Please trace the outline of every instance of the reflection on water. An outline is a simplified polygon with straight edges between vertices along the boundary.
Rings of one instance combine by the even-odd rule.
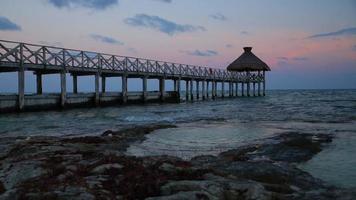
[[[116,130],[132,125],[141,125],[155,123],[174,123],[180,127],[174,129],[160,130],[148,135],[148,139],[141,144],[136,144],[129,149],[129,153],[137,155],[154,155],[162,153],[189,158],[195,155],[206,154],[216,154],[239,145],[245,144],[257,139],[263,138],[282,131],[297,131],[315,133],[324,133],[335,134],[336,138],[331,145],[311,160],[301,166],[315,176],[339,185],[356,186],[356,170],[354,170],[356,156],[356,90],[289,90],[287,91],[269,91],[267,97],[251,98],[240,98],[190,103],[174,104],[162,104],[144,105],[70,110],[63,112],[58,111],[0,115],[0,137],[33,136],[37,135],[56,136],[71,136],[98,135],[109,129]]]

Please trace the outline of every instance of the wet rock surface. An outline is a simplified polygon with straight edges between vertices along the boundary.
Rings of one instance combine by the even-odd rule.
[[[332,141],[332,135],[315,135],[304,133],[286,133],[245,146],[224,152],[217,156],[199,156],[187,161],[175,157],[165,156],[143,157],[134,157],[125,155],[125,151],[130,144],[145,140],[145,135],[155,130],[165,128],[175,128],[175,125],[165,124],[145,126],[128,128],[120,131],[107,131],[100,136],[94,137],[61,138],[49,137],[21,138],[8,138],[1,142],[0,167],[0,199],[297,199],[356,199],[356,191],[351,189],[344,189],[331,186],[303,171],[296,167],[296,163],[308,161],[314,155],[321,151],[326,144]]]

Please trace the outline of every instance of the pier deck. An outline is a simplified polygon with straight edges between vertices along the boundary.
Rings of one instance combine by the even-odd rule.
[[[92,102],[93,105],[97,106],[105,103],[106,89],[106,77],[121,77],[122,83],[122,90],[115,95],[120,97],[113,98],[117,103],[126,104],[131,96],[127,90],[129,78],[141,78],[143,91],[138,95],[142,103],[152,99],[152,93],[147,91],[147,79],[159,79],[159,92],[153,96],[156,96],[158,100],[163,102],[174,99],[178,102],[180,100],[181,88],[181,81],[186,81],[186,97],[187,101],[198,99],[218,98],[218,83],[221,83],[221,97],[225,96],[225,84],[228,83],[228,96],[232,97],[239,96],[239,85],[241,85],[240,96],[257,96],[261,96],[265,94],[265,73],[231,72],[226,70],[147,59],[124,56],[112,55],[101,53],[48,46],[23,43],[10,41],[0,40],[0,73],[9,72],[18,72],[18,94],[14,97],[0,96],[0,111],[11,110],[16,110],[21,111],[29,107],[35,108],[37,104],[40,110],[44,99],[51,99],[50,95],[46,95],[42,94],[42,76],[48,74],[60,74],[61,91],[58,97],[54,104],[63,108],[72,106],[74,96],[80,97],[84,96],[77,93],[77,76],[95,76],[95,90],[93,95],[87,95],[90,100],[82,102]],[[37,90],[35,95],[25,95],[25,71],[32,71],[36,77]],[[73,91],[69,95],[67,91],[67,85],[66,74],[70,74],[73,79]],[[174,91],[166,92],[165,85],[165,80],[173,80],[174,84]],[[195,81],[196,89],[192,88]],[[98,87],[101,79],[101,89]],[[251,83],[253,88],[251,95]],[[261,94],[261,83],[263,87]],[[28,103],[30,99],[32,103]],[[35,99],[42,99],[41,101]]]

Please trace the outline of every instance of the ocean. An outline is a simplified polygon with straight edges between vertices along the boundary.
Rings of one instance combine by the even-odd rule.
[[[23,137],[46,136],[71,137],[93,135],[99,135],[108,130],[118,130],[126,127],[156,123],[163,123],[176,124],[177,128],[158,130],[148,135],[145,141],[130,146],[127,151],[128,155],[142,156],[153,155],[167,155],[178,156],[187,160],[198,155],[216,155],[221,152],[243,145],[254,143],[277,134],[285,132],[318,133],[333,134],[335,138],[332,143],[328,144],[321,152],[308,161],[299,165],[300,168],[325,181],[338,186],[347,187],[356,187],[356,90],[273,90],[267,92],[267,96],[252,98],[243,97],[204,101],[188,102],[177,104],[153,104],[70,110],[66,111],[54,111],[0,115],[0,138],[25,136]]]

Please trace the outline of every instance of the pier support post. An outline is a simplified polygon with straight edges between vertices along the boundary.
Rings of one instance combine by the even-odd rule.
[[[253,96],[256,96],[256,84],[257,83],[253,82]]]
[[[76,94],[78,93],[77,80],[77,75],[72,75],[73,81],[73,93]]]
[[[99,73],[96,73],[95,76],[95,106],[99,106],[100,100],[99,85]]]
[[[209,81],[206,81],[206,98],[209,99]]]
[[[102,85],[102,93],[105,93],[106,91],[106,77],[104,76],[101,77],[102,83],[101,87]]]
[[[177,89],[177,80],[175,79],[173,80],[174,84],[174,89],[173,89],[176,93]]]
[[[198,101],[199,99],[200,96],[199,95],[199,81],[196,81],[196,97]]]
[[[249,98],[250,94],[250,73],[251,72],[247,71],[247,81],[248,79],[247,84],[247,95]]]
[[[181,79],[180,77],[177,81],[177,92],[179,101],[180,103],[180,99],[181,87]]]
[[[186,80],[186,92],[185,90],[186,96],[186,101],[189,101],[189,80]]]
[[[159,80],[160,94],[160,100],[163,102],[165,99],[165,78],[160,78]]]
[[[266,82],[265,71],[263,71],[263,96],[265,96],[265,92],[266,88],[265,89]]]
[[[236,96],[237,98],[238,96],[238,83],[237,81],[235,86],[236,88],[235,87],[236,92],[235,90]]]
[[[66,102],[66,71],[64,70],[62,70],[60,74],[61,90],[61,107],[64,108],[65,108]]]
[[[24,68],[22,67],[20,67],[20,70],[18,72],[18,108],[21,112],[24,108],[24,98],[25,82],[25,75]]]
[[[224,98],[225,94],[225,81],[222,81],[222,86],[221,97]]]
[[[206,98],[205,86],[205,82],[207,81],[203,80],[202,83],[202,99],[205,100]]]
[[[229,81],[229,97],[232,97],[233,96],[232,91],[232,83],[233,82]]]
[[[18,107],[19,111],[22,111],[24,109],[25,99],[25,71],[23,63],[23,44],[20,44],[20,68],[18,72]]]
[[[42,94],[42,74],[38,73],[36,73],[36,84],[37,92],[38,96],[40,94]]]
[[[193,84],[194,80],[192,79],[190,82],[190,95],[191,101],[194,101],[193,88]]]
[[[258,73],[258,96],[261,96],[261,74],[259,70]]]
[[[147,101],[147,76],[145,76],[142,78],[143,84],[142,86],[143,90],[142,101],[145,102]]]
[[[214,100],[217,96],[217,81],[214,81]]]
[[[245,83],[243,81],[242,83],[242,95],[240,96],[245,96],[245,90],[244,92],[245,89],[244,85],[245,87]]]
[[[211,83],[211,87],[212,95],[211,96],[213,100],[215,97],[215,81],[212,81]]]
[[[127,76],[125,73],[122,77],[122,101],[123,103],[127,103]]]

